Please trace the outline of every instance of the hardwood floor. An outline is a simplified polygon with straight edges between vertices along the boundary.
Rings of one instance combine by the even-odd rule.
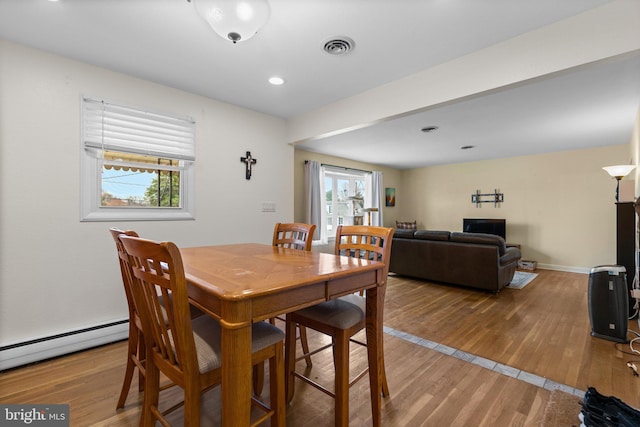
[[[425,286],[424,282],[392,278],[387,295],[385,325],[459,349],[582,390],[594,385],[602,393],[616,395],[634,407],[640,407],[640,381],[625,364],[630,360],[640,361],[640,355],[628,354],[630,346],[592,337],[588,313],[588,275],[544,270],[538,270],[539,276],[523,290],[505,289],[496,295],[433,284]],[[638,322],[634,320],[629,322],[629,328],[638,331]],[[396,284],[396,280],[402,280],[402,291]]]
[[[543,270],[538,270],[539,276],[523,290],[506,289],[495,295],[474,290],[390,276],[385,305],[385,355],[391,396],[383,399],[383,426],[539,426],[552,388],[585,390],[592,385],[602,393],[615,395],[634,407],[640,407],[640,381],[625,364],[630,360],[640,360],[640,356],[629,354],[629,346],[591,337],[587,303],[587,275]],[[141,399],[135,378],[125,408],[117,412],[115,408],[124,372],[126,343],[120,342],[29,366],[0,373],[0,403],[67,403],[71,406],[71,426],[137,426]],[[298,381],[294,399],[287,411],[287,426],[321,427],[333,424],[333,400]],[[351,389],[351,426],[370,425],[370,407],[366,377]],[[203,425],[220,425],[219,389],[214,389],[203,397]],[[332,381],[331,353],[324,352],[314,358],[313,373],[321,380]],[[364,350],[354,345],[351,361],[354,374],[366,361]],[[182,397],[180,391],[174,387],[160,397],[169,406]],[[323,339],[310,330],[309,337],[312,344]],[[175,425],[181,425],[182,412],[178,410],[174,415]],[[630,322],[630,328],[638,331],[636,320]]]

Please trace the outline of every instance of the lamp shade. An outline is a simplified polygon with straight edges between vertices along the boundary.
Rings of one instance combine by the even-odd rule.
[[[211,27],[218,35],[235,43],[249,39],[257,33],[266,23],[270,16],[270,7],[267,0],[193,0],[196,9],[198,13]]]
[[[630,173],[636,167],[633,165],[617,165],[615,166],[608,166],[602,168],[611,176],[620,179],[624,177]]]

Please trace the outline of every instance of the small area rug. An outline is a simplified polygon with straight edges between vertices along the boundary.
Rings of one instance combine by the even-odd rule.
[[[543,419],[540,425],[542,427],[576,427],[580,426],[581,422],[578,417],[581,410],[580,399],[579,397],[554,389],[551,393],[550,398],[544,409]]]
[[[507,287],[513,289],[522,289],[537,277],[538,273],[533,273],[518,271],[516,271],[513,278],[511,282]]]

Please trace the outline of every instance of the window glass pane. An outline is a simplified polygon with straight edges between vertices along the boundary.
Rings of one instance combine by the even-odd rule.
[[[333,181],[331,177],[325,176],[325,191],[326,223],[326,230],[330,233],[333,229]]]
[[[365,194],[365,181],[360,179],[356,179],[355,181],[354,179],[355,190],[354,192],[356,197],[364,198]]]
[[[152,207],[171,208],[180,208],[180,172],[175,170],[153,169],[153,165],[170,165],[178,162],[175,160],[154,158],[152,163],[147,161],[143,164],[133,165],[103,164],[101,179],[101,207],[117,207],[148,208]]]
[[[337,200],[338,202],[342,202],[346,201],[349,196],[349,180],[347,179],[337,179]]]
[[[366,191],[366,178],[361,175],[351,174],[344,172],[337,173],[329,172],[325,172],[324,176],[326,209],[326,232],[329,237],[333,237],[335,230],[338,225],[349,224],[353,224],[355,221],[354,215],[360,215],[363,208],[364,198]]]
[[[325,199],[328,205],[330,204],[333,199],[332,195],[333,193],[333,182],[331,178],[329,177],[325,177]]]

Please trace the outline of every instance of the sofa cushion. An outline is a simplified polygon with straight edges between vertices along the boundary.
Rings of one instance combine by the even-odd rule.
[[[410,222],[404,222],[396,221],[396,229],[405,229],[416,230],[417,228],[416,221]]]
[[[393,238],[397,238],[412,239],[414,238],[414,234],[415,230],[407,229],[396,229],[394,233]]]
[[[424,230],[419,230],[414,233],[414,239],[431,240],[448,241],[451,233],[448,231]]]
[[[451,232],[450,240],[454,242],[469,243],[481,244],[490,245],[494,245],[498,247],[500,256],[504,254],[506,250],[506,243],[504,239],[500,236],[490,234],[478,233],[456,232]]]

